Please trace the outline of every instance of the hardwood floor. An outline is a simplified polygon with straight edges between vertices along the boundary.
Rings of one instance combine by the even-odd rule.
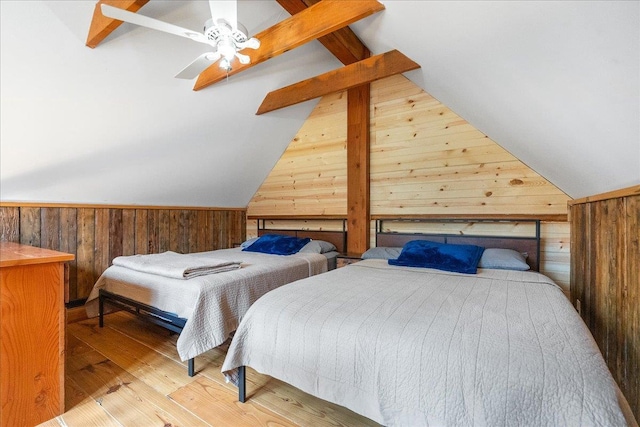
[[[119,312],[105,316],[105,328],[98,328],[97,318],[69,324],[67,330],[66,412],[40,426],[163,426],[359,426],[378,426],[374,422],[341,407],[313,397],[275,379],[247,370],[248,401],[244,404],[237,402],[237,389],[225,383],[220,368],[225,356],[227,344],[196,357],[196,376],[187,376],[186,364],[180,361],[175,346],[177,335],[143,321],[130,314]]]

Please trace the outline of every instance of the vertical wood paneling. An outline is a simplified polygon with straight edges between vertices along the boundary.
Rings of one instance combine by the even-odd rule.
[[[622,383],[623,391],[635,412],[636,419],[640,419],[640,196],[626,198],[626,222],[625,235],[627,239],[626,243],[627,275],[624,285],[622,311],[621,316],[623,321],[622,330],[618,333],[623,342],[622,365]]]
[[[171,230],[174,230],[177,248],[185,252],[201,252],[229,247],[244,240],[246,211],[242,209],[201,210],[197,209],[143,209],[112,207],[67,207],[31,206],[0,206],[0,217],[1,237],[3,241],[14,241],[33,246],[59,250],[75,255],[75,260],[69,263],[66,275],[69,284],[68,297],[71,301],[84,299],[88,296],[95,282],[116,256],[122,255],[156,253],[168,250],[171,244]]]
[[[148,211],[145,209],[137,209],[135,212],[135,242],[134,253],[141,254],[148,254],[150,250],[149,226],[149,222]]]
[[[77,254],[78,232],[77,209],[73,208],[60,208],[60,251],[73,254]],[[66,300],[75,300],[77,297],[77,259],[75,259],[67,263],[68,268],[65,271],[68,275],[65,282],[68,286],[66,290],[67,294]]]
[[[132,209],[122,209],[122,234],[123,238],[122,243],[122,255],[131,255],[135,254],[136,232],[136,210]]]
[[[180,210],[171,210],[169,213],[169,250],[176,252],[181,252],[180,247]]]
[[[20,213],[19,208],[13,207],[0,207],[0,240],[10,242],[19,243],[20,239],[19,229],[20,231]]]
[[[618,350],[616,329],[620,318],[618,301],[621,301],[621,287],[624,282],[624,273],[622,265],[624,261],[624,247],[622,243],[624,228],[624,199],[612,199],[603,201],[595,205],[594,223],[599,224],[607,224],[607,227],[599,227],[596,231],[595,238],[594,257],[597,262],[597,267],[594,272],[594,281],[596,290],[595,305],[596,312],[607,313],[607,316],[596,316],[594,336],[598,343],[612,373],[616,374]]]
[[[60,208],[43,208],[41,211],[41,247],[54,250],[60,250]]]
[[[83,298],[88,296],[97,277],[94,275],[95,267],[95,209],[91,208],[82,208],[78,210],[78,225],[77,262],[78,275],[77,298]]]
[[[119,256],[123,255],[123,243],[124,239],[123,234],[123,209],[108,209],[109,221],[109,230],[108,237],[109,247],[108,262]]]
[[[171,224],[171,219],[170,210],[163,209],[158,212],[158,252],[163,252],[171,250],[170,230]]]
[[[160,211],[156,210],[148,210],[148,236],[149,242],[148,249],[148,253],[159,253],[165,251],[160,249]]]
[[[630,405],[636,417],[640,417],[640,232],[640,195],[626,195],[578,203],[571,205],[571,227],[572,239],[571,262],[571,298],[574,303],[580,299],[582,317],[592,333],[613,375]]]
[[[109,239],[110,224],[109,217],[109,209],[96,209],[95,218],[95,250],[94,254],[95,258],[94,265],[94,277],[98,278],[101,273],[110,265],[109,252],[110,248]]]
[[[211,231],[209,227],[209,211],[199,211],[196,213],[197,229],[196,237],[197,239],[197,248],[196,252],[206,251],[206,248],[209,247],[211,240]]]
[[[41,234],[40,230],[41,222],[41,209],[37,207],[20,208],[20,243],[23,244],[37,247],[41,247]]]
[[[225,233],[223,229],[219,225],[225,222],[225,212],[214,212],[214,222],[216,225],[214,231],[214,242],[221,247],[225,247],[226,245],[225,237]]]
[[[232,243],[234,245],[238,245],[242,243],[242,242],[246,240],[246,215],[238,211],[233,211],[236,218],[236,223],[237,225],[235,229],[233,234],[235,239]]]
[[[188,253],[199,252],[198,237],[200,231],[198,225],[198,213],[194,211],[187,211],[188,219],[188,233],[186,236],[186,252]]]
[[[571,302],[576,306],[576,300],[580,300],[582,305],[589,306],[590,302],[586,289],[585,284],[590,282],[591,257],[588,244],[590,236],[588,225],[589,223],[589,212],[588,205],[578,205],[571,209],[571,246],[572,250],[571,263]],[[585,313],[581,313],[587,326],[593,327]]]
[[[224,219],[225,213],[223,212],[214,212],[214,240],[215,244],[221,247],[226,247],[226,234],[224,229],[220,225],[224,223],[225,217]]]

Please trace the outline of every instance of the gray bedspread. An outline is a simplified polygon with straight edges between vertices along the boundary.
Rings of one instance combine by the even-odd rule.
[[[327,258],[323,255],[311,253],[282,256],[242,251],[238,248],[198,253],[200,257],[209,254],[219,260],[242,261],[242,267],[234,270],[196,277],[187,280],[146,273],[114,265],[105,270],[94,286],[85,306],[88,317],[95,317],[98,313],[98,290],[103,289],[187,319],[185,326],[178,339],[177,350],[182,360],[187,360],[223,343],[236,328],[249,307],[262,295],[278,287],[296,280],[327,271]]]
[[[260,372],[282,380],[313,395],[349,408],[384,425],[415,426],[504,426],[617,426],[626,425],[617,400],[614,382],[590,333],[559,287],[540,273],[479,269],[476,275],[450,273],[437,270],[388,266],[383,260],[366,260],[350,266],[284,286],[265,295],[251,307],[235,334],[222,368],[223,373],[233,382],[239,366],[249,366]]]

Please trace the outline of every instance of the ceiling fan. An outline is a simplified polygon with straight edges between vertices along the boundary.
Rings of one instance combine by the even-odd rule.
[[[95,6],[85,46],[95,48],[124,22],[128,22],[192,39],[212,46],[215,51],[204,53],[175,77],[188,78],[198,77],[192,90],[199,90],[316,39],[321,43],[345,65],[369,58],[369,51],[348,26],[359,20],[383,10],[385,6],[377,0],[274,0],[292,15],[255,35],[258,40],[248,38],[246,31],[237,21],[236,0],[224,0],[210,1],[212,17],[205,25],[205,31],[201,33],[186,29],[135,13],[151,0],[98,0]],[[258,48],[249,57],[238,52],[245,48]],[[220,19],[224,20],[224,29],[217,34]],[[242,34],[238,39],[232,37],[235,32]],[[220,67],[214,64],[220,59]]]
[[[202,33],[180,27],[175,25],[103,3],[101,5],[102,14],[107,17],[149,28],[188,38],[211,46],[214,50],[202,54],[178,73],[175,78],[192,79],[196,77],[213,63],[219,60],[219,67],[228,73],[232,70],[232,62],[236,57],[241,64],[249,64],[251,61],[249,56],[239,52],[245,48],[256,49],[260,48],[260,41],[256,38],[249,38],[247,29],[237,21],[237,0],[210,0],[209,3],[212,17],[205,22],[204,29]]]

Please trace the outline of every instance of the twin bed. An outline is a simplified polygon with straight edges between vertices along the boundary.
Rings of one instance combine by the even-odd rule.
[[[191,377],[195,374],[194,357],[225,342],[236,328],[249,307],[262,295],[282,285],[335,268],[338,251],[344,251],[344,232],[293,230],[270,230],[260,229],[259,236],[276,233],[298,239],[313,239],[297,253],[285,256],[259,252],[244,251],[242,247],[191,254],[177,254],[169,253],[116,258],[113,265],[106,269],[92,289],[85,306],[88,317],[99,316],[99,325],[103,327],[105,314],[115,310],[125,310],[145,318],[149,321],[178,333],[177,351],[182,360],[188,362],[188,372]],[[183,266],[213,266],[212,261],[240,267],[190,278],[179,278],[175,271],[188,273],[192,270]],[[177,268],[167,268],[166,264],[174,261]]]
[[[197,301],[194,308],[183,310],[174,305],[165,306],[154,294],[163,292],[160,281],[110,267],[102,291],[93,289],[106,302],[138,312],[147,310],[153,319],[168,317],[182,321],[177,349],[184,361],[224,342],[231,331],[236,330],[222,368],[224,376],[239,387],[239,401],[246,401],[245,366],[284,381],[312,395],[341,405],[384,425],[567,425],[627,425],[618,400],[617,388],[589,331],[560,289],[552,280],[539,273],[540,223],[533,220],[534,236],[513,238],[451,234],[385,233],[381,225],[376,232],[377,247],[363,261],[327,272],[326,257],[318,254],[287,256],[256,254],[255,260],[239,249],[216,251],[216,257],[233,260],[241,254],[246,267],[187,280],[171,279],[192,283],[197,290],[184,293],[185,301]],[[452,244],[507,249],[512,254],[527,254],[519,259],[500,257],[490,260],[485,249],[474,274],[403,265],[390,265],[389,259],[403,260],[413,241],[437,241],[444,254]],[[273,269],[262,265],[268,257],[280,260]],[[295,260],[297,274],[288,274],[288,260]],[[344,252],[344,233],[335,241],[340,252]],[[318,268],[311,258],[322,259]],[[178,285],[167,282],[167,289]],[[138,286],[137,293],[126,295]]]

